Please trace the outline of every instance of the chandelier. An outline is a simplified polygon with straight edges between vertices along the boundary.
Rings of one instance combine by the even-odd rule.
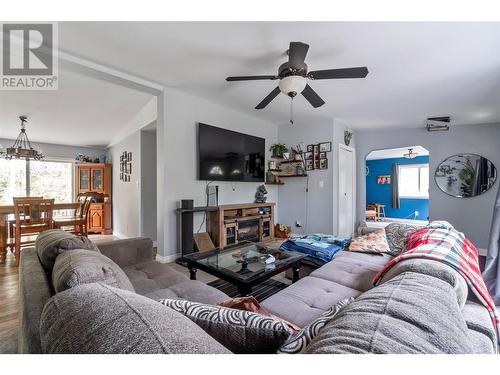
[[[33,148],[31,144],[27,135],[26,130],[27,116],[20,116],[19,118],[21,121],[21,131],[14,143],[11,147],[6,148],[6,151],[0,153],[0,157],[2,157],[9,160],[14,158],[19,159],[23,159],[30,160],[28,159],[40,160],[44,158],[44,155],[39,151]]]
[[[415,158],[415,157],[419,154],[415,152],[414,153],[413,148],[409,148],[408,151],[408,153],[403,154],[404,158],[411,159]]]

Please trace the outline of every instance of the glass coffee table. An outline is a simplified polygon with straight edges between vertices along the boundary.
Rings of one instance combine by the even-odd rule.
[[[190,273],[191,280],[196,280],[196,276],[197,268],[237,286],[239,293],[244,296],[251,294],[253,287],[274,276],[291,268],[293,271],[293,282],[298,281],[301,261],[307,255],[296,252],[271,249],[258,243],[244,241],[237,244],[218,249],[208,251],[192,253],[185,256]],[[266,259],[273,255],[276,261],[266,263]]]

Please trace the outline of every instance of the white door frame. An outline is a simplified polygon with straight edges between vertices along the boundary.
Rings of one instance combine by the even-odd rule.
[[[340,170],[342,167],[340,164],[340,154],[341,150],[352,152],[353,157],[352,160],[352,209],[353,219],[351,233],[354,233],[356,213],[356,196],[357,192],[356,187],[356,157],[355,148],[339,143],[337,159],[338,161],[338,170],[337,183],[338,187],[337,198],[337,235],[340,230],[340,218],[341,214],[339,209],[341,196],[340,193]]]

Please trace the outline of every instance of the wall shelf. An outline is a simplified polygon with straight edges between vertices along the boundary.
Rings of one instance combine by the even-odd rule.
[[[264,184],[269,185],[284,185],[284,183],[282,182],[267,182]]]
[[[282,175],[278,176],[281,178],[290,177],[306,177],[309,175],[305,174],[300,175],[296,174],[298,175]]]
[[[281,161],[280,164],[287,164],[302,163],[305,161],[301,160],[283,160],[285,161]]]

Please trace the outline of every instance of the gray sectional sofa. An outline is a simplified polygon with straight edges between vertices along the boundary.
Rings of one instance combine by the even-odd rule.
[[[342,252],[332,261],[263,302],[263,306],[275,314],[303,327],[343,298],[356,297],[354,301],[342,309],[336,318],[322,329],[319,334],[306,348],[307,353],[495,353],[496,345],[493,327],[486,309],[472,301],[463,278],[452,269],[432,261],[405,261],[392,268],[377,287],[372,286],[373,275],[391,258],[387,255],[375,255],[347,252]],[[42,265],[35,249],[27,249],[22,252],[20,268],[21,307],[19,348],[21,353],[227,353],[227,349],[186,317],[156,302],[162,298],[178,298],[210,304],[229,298],[225,294],[198,281],[192,281],[169,266],[155,261],[151,241],[143,238],[99,244],[100,252],[114,261],[127,276],[136,292],[118,289],[102,282],[76,286],[55,294],[50,273]]]
[[[134,238],[99,244],[98,248],[102,254],[108,257],[118,265],[127,275],[137,294],[156,300],[163,298],[180,298],[203,303],[215,303],[229,298],[226,294],[199,281],[190,279],[167,264],[163,264],[155,260],[152,240],[147,238]],[[20,271],[20,326],[19,353],[41,353],[42,349],[40,341],[40,320],[43,309],[48,300],[55,294],[50,273],[45,270],[40,261],[35,248],[26,248],[21,252]]]

